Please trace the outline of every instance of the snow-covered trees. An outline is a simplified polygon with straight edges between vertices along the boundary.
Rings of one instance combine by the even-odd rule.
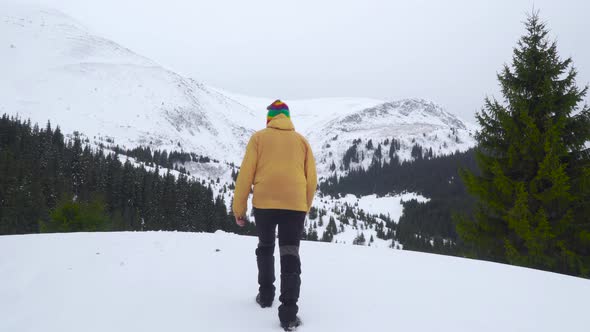
[[[246,229],[238,228],[233,221],[233,217],[227,213],[225,202],[219,197],[214,197],[213,192],[202,184],[182,175],[178,177],[169,174],[159,175],[159,168],[152,172],[127,162],[121,163],[118,155],[91,149],[83,144],[78,136],[67,142],[58,129],[52,129],[49,123],[44,130],[8,116],[1,116],[0,121],[0,130],[3,134],[0,140],[0,234],[35,233],[41,231],[147,230],[214,231],[219,229],[252,234],[254,228],[250,223]]]

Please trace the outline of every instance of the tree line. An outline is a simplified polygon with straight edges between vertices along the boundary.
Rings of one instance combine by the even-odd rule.
[[[152,167],[157,165],[163,168],[172,169],[176,170],[182,173],[190,175],[182,165],[188,162],[208,163],[211,162],[219,163],[217,159],[212,159],[207,156],[199,155],[195,153],[191,153],[182,151],[171,151],[155,149],[149,147],[140,146],[130,149],[125,149],[118,146],[111,148],[115,153],[131,157],[140,162]]]
[[[421,203],[414,200],[403,203],[404,212],[394,229],[396,235],[391,237],[403,244],[405,249],[445,254],[459,254],[458,239],[455,227],[454,214],[459,211],[473,211],[475,200],[469,195],[463,182],[460,177],[459,169],[477,170],[474,149],[445,156],[431,156],[429,150],[414,144],[414,160],[403,161],[393,152],[389,161],[372,163],[367,169],[355,168],[343,176],[333,175],[320,184],[320,191],[324,194],[335,196],[349,194],[360,196],[375,194],[380,195],[414,192],[429,198],[429,202]],[[392,147],[392,151],[397,151]]]
[[[212,232],[216,230],[222,230],[245,234],[253,234],[253,224],[242,229],[236,226],[221,197],[215,197],[211,188],[184,175],[174,176],[168,171],[164,172],[156,165],[155,170],[150,171],[144,167],[121,161],[118,153],[106,153],[100,148],[95,149],[83,144],[77,136],[67,141],[58,126],[54,130],[49,122],[44,128],[4,114],[0,121],[0,234],[20,234],[41,232],[88,231],[96,230],[111,231],[167,230]]]

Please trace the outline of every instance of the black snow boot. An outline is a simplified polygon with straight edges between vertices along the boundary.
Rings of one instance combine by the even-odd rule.
[[[256,302],[261,306],[259,307],[264,308],[271,307],[272,305],[273,301],[271,298],[270,300],[266,299],[263,300],[260,293],[256,296]]]
[[[302,323],[299,317],[297,315],[294,320],[286,322],[281,322],[281,326],[284,330],[285,331],[295,331]]]

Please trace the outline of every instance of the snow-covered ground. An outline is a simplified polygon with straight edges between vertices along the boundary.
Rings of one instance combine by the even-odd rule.
[[[403,193],[405,194],[393,195],[395,196],[390,195],[379,197],[375,194],[371,195],[358,197],[354,195],[349,194],[344,197],[336,199],[334,198],[330,198],[331,202],[345,203],[351,206],[356,206],[363,211],[372,215],[383,215],[387,216],[396,222],[399,220],[403,213],[403,207],[402,203],[412,200],[416,200],[421,203],[428,202],[429,199],[414,193]]]
[[[313,219],[307,218],[306,223],[306,230],[310,231],[310,226],[314,226],[320,240],[327,228],[330,218],[334,218],[338,231],[334,236],[333,242],[344,244],[353,244],[353,241],[361,234],[365,237],[366,241],[365,245],[382,248],[395,248],[400,249],[404,246],[397,241],[393,242],[391,239],[385,240],[378,237],[375,225],[362,219],[360,215],[370,216],[375,217],[375,221],[383,226],[385,231],[389,230],[386,221],[380,217],[382,215],[397,223],[402,215],[404,207],[402,203],[411,200],[416,200],[419,202],[427,202],[429,199],[414,193],[405,193],[397,195],[390,195],[379,197],[372,195],[358,197],[354,195],[349,194],[343,197],[321,196],[314,197],[313,207],[325,213],[320,222],[320,217]],[[346,217],[347,223],[341,222],[340,216],[345,215],[346,208],[350,208],[354,217]]]
[[[173,331],[178,332],[211,331],[280,331],[276,314],[277,302],[269,309],[261,309],[254,302],[256,290],[255,238],[226,234],[154,233],[89,233],[13,236],[0,236],[0,331],[87,332]],[[411,331],[444,332],[552,331],[587,332],[590,323],[587,306],[590,295],[590,281],[562,275],[485,262],[397,250],[303,242],[301,248],[303,274],[299,314],[304,321],[301,332]]]

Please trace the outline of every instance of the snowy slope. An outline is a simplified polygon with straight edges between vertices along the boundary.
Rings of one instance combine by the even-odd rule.
[[[124,146],[148,145],[161,149],[182,149],[220,159],[238,159],[252,131],[241,124],[250,122],[254,115],[249,109],[191,79],[185,78],[158,65],[113,42],[94,35],[73,19],[53,10],[7,4],[0,4],[0,73],[0,112],[19,115],[44,124],[49,119],[55,124],[59,124],[65,132],[79,131],[94,140],[105,138],[114,139],[115,143]]]
[[[55,10],[4,3],[0,5],[0,70],[0,112],[19,115],[43,124],[49,119],[68,133],[78,131],[90,138],[92,142],[112,141],[126,147],[148,145],[158,149],[183,150],[209,156],[216,159],[239,163],[251,132],[264,128],[266,107],[273,99],[240,96],[207,86],[166,69],[122,46],[98,36],[73,19]],[[443,154],[466,149],[474,144],[468,133],[472,128],[439,106],[427,101],[416,99],[393,102],[364,98],[327,98],[304,100],[286,100],[291,108],[296,128],[310,139],[320,165],[320,174],[326,175],[331,162],[339,164],[344,153],[354,139],[381,141],[387,138],[400,139],[403,143],[400,159],[408,159],[410,150],[414,143],[433,148],[436,153]],[[372,152],[368,151],[364,166],[370,164]]]
[[[154,233],[79,233],[75,234],[0,236],[0,331],[88,332],[171,331],[179,332],[210,331],[280,331],[276,314],[277,303],[270,309],[260,309],[253,300],[257,290],[254,250],[257,239],[226,234]],[[362,331],[489,332],[507,331],[530,332],[556,331],[586,332],[590,323],[586,305],[590,294],[590,282],[583,279],[492,263],[404,251],[303,242],[301,250],[303,272],[300,311],[304,324],[300,332],[327,331],[354,332]]]

